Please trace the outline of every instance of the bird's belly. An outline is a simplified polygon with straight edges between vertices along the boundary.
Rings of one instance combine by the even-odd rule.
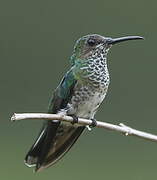
[[[94,96],[89,98],[88,100],[84,102],[79,104],[77,108],[76,115],[76,116],[84,118],[94,118],[94,116],[99,106],[102,102],[105,96],[104,94],[100,95],[99,93],[95,93],[95,95]]]
[[[101,91],[90,92],[84,93],[83,94],[79,96],[75,95],[72,99],[72,105],[74,109],[75,113],[74,114],[79,117],[91,119],[95,117],[94,116],[99,106],[102,102],[105,97],[107,90],[107,88]]]

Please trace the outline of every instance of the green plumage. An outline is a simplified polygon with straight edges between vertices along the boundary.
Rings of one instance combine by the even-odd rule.
[[[60,108],[64,108],[64,105],[65,107],[70,97],[70,94],[76,82],[76,80],[72,71],[73,70],[71,70],[67,72],[59,85],[54,92],[54,93],[49,105],[49,111],[47,112],[54,113],[53,110],[54,112],[54,106],[57,106],[58,106],[58,103],[58,102],[55,101],[58,99],[63,103],[61,105],[59,102],[59,106]],[[58,107],[57,107],[57,111],[58,109]]]

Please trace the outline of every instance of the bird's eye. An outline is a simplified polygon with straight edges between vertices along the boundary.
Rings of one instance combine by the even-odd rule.
[[[93,39],[89,39],[87,42],[89,46],[94,46],[96,43],[97,42]]]

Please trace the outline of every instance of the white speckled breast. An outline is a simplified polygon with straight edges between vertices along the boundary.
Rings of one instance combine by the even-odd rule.
[[[102,102],[105,97],[107,90],[107,88],[99,91],[96,91],[95,88],[90,87],[86,86],[85,87],[81,87],[80,90],[78,89],[72,98],[71,103],[72,106],[75,112],[74,113],[76,116],[84,118],[90,118],[88,119],[94,118],[94,116],[99,106]]]
[[[104,99],[107,92],[108,87],[109,83],[109,75],[107,67],[106,56],[108,50],[104,50],[104,48],[100,46],[100,47],[96,49],[96,50],[91,56],[84,66],[83,66],[81,70],[84,70],[83,74],[87,74],[86,75],[82,75],[80,80],[78,80],[78,81],[74,88],[74,93],[71,100],[68,104],[68,108],[66,109],[69,109],[67,113],[70,114],[74,114],[79,117],[86,118],[90,118],[88,119],[94,118],[94,116],[99,106],[102,102]]]

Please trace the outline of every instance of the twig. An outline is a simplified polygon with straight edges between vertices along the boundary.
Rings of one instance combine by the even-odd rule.
[[[132,135],[130,136],[135,136],[148,140],[157,142],[157,135],[155,135],[141,131],[134,129],[121,123],[118,125],[114,125],[109,123],[97,121],[97,123],[96,127],[101,128],[107,129],[112,131],[116,131],[122,133],[127,136]],[[25,113],[19,114],[21,113],[16,113],[11,117],[11,121],[17,121],[27,119],[47,120],[58,120],[67,122],[71,123],[73,122],[73,118],[69,116],[65,116],[60,114],[55,114],[37,113]],[[79,118],[78,121],[77,125],[84,125],[86,126],[91,125],[92,121],[88,119]]]

